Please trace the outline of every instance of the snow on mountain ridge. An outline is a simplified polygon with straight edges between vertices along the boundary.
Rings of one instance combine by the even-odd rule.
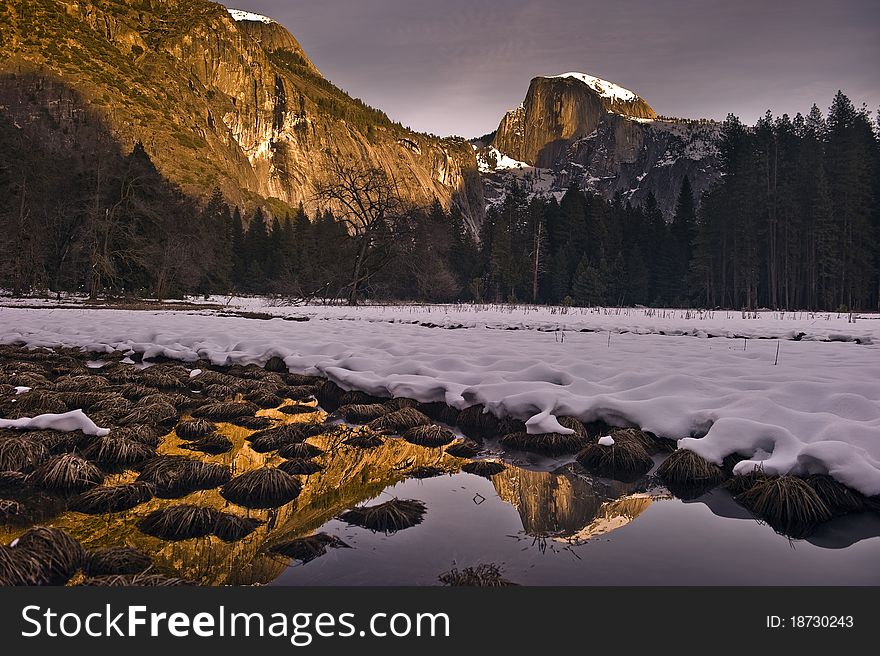
[[[226,8],[231,17],[236,21],[247,21],[260,22],[268,24],[274,23],[274,20],[266,16],[238,9]]]
[[[559,75],[551,76],[546,76],[550,78],[573,78],[589,86],[601,96],[605,98],[609,98],[623,102],[629,102],[634,100],[638,97],[635,93],[616,84],[597,77],[578,72],[568,72]]]

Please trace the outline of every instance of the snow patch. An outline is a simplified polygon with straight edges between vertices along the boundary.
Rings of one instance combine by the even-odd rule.
[[[615,441],[612,436],[608,435],[601,437],[598,441],[599,446],[611,446],[615,444]]]
[[[259,22],[270,24],[275,22],[274,20],[266,16],[238,9],[228,9],[229,14],[235,21],[240,22],[244,21]]]
[[[40,430],[49,429],[64,432],[82,431],[84,434],[102,437],[109,434],[109,429],[98,427],[80,408],[69,412],[58,414],[48,414],[38,415],[32,418],[24,417],[14,420],[0,419],[0,428],[7,428],[21,430],[35,429]]]
[[[516,160],[504,154],[494,147],[490,146],[482,150],[478,155],[478,164],[480,172],[487,173],[514,169],[521,170],[532,168],[527,163]]]
[[[576,72],[570,72],[548,77],[553,78],[570,78],[575,79],[587,85],[595,91],[602,97],[611,99],[616,101],[627,102],[633,101],[638,97],[635,93],[616,84],[600,78],[582,73]]]
[[[196,377],[204,372],[200,369],[196,368],[197,369],[192,369],[189,374],[189,377],[192,378]]]
[[[17,386],[13,389],[15,389],[15,393],[16,395],[24,393],[31,391],[32,387],[22,386]]]

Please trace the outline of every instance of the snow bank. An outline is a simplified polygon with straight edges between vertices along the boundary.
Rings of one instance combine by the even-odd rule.
[[[215,296],[208,301],[245,310],[285,316],[379,322],[427,324],[448,328],[488,328],[502,330],[533,330],[542,331],[653,334],[707,338],[718,337],[741,339],[780,339],[800,341],[846,341],[867,344],[880,341],[880,315],[856,314],[851,318],[847,313],[762,311],[745,315],[741,312],[724,310],[712,311],[650,308],[576,307],[491,304],[384,305],[351,307],[319,305],[307,306],[274,305],[263,297],[240,297],[232,298]]]
[[[245,21],[262,22],[268,24],[274,23],[274,20],[266,16],[242,10],[234,9],[228,9],[230,16],[236,21]]]
[[[110,430],[98,427],[92,420],[87,417],[81,409],[59,414],[45,414],[36,416],[32,418],[25,417],[13,420],[0,419],[0,428],[6,428],[22,430],[43,430],[48,429],[66,432],[81,431],[85,434],[101,437],[108,435]]]
[[[216,364],[264,364],[271,356],[280,356],[292,371],[328,376],[345,389],[359,389],[372,394],[410,397],[425,401],[444,401],[459,408],[481,402],[497,415],[510,415],[528,422],[529,432],[563,431],[555,417],[572,414],[585,421],[602,420],[617,426],[633,425],[669,438],[715,462],[736,451],[751,459],[739,466],[740,472],[759,461],[767,471],[806,474],[821,471],[868,495],[880,494],[880,346],[843,342],[718,339],[699,339],[681,334],[578,332],[557,333],[544,329],[501,330],[504,314],[495,313],[493,328],[476,323],[467,331],[423,327],[422,321],[388,322],[387,317],[376,319],[377,308],[311,310],[313,321],[258,320],[197,314],[88,310],[60,311],[8,308],[0,310],[0,343],[24,343],[36,347],[74,346],[104,352],[123,350],[193,362],[204,358]],[[644,314],[628,316],[632,328],[655,319]],[[518,311],[507,314],[507,328],[518,328],[522,318]],[[755,331],[772,333],[780,329],[757,318]],[[416,309],[394,308],[395,315],[426,317]],[[750,320],[734,319],[732,331]],[[718,312],[711,322],[724,324]],[[805,318],[791,323],[802,327]]]
[[[548,77],[555,78],[573,78],[587,85],[597,92],[600,96],[611,99],[625,102],[634,100],[637,96],[635,93],[616,84],[600,78],[582,73],[576,72],[570,72]]]

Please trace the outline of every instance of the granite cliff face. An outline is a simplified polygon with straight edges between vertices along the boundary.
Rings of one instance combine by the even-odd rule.
[[[313,209],[314,186],[325,176],[332,158],[385,167],[411,201],[426,203],[437,197],[445,206],[458,205],[473,227],[479,224],[484,206],[473,150],[463,139],[440,139],[406,129],[332,85],[321,74],[289,32],[271,19],[248,17],[236,20],[224,6],[204,0],[0,0],[0,76],[5,114],[20,125],[49,122],[70,146],[88,153],[92,144],[75,138],[75,117],[82,113],[99,116],[124,152],[140,141],[161,172],[187,192],[202,197],[219,185],[229,201],[247,206],[262,205],[279,214],[301,202]],[[69,87],[64,108],[59,110],[58,88]],[[57,135],[45,134],[45,139],[63,139]]]
[[[637,204],[644,202],[650,192],[654,194],[661,208],[668,214],[672,213],[683,178],[689,176],[697,197],[718,180],[717,143],[720,126],[712,121],[673,119],[663,119],[638,95],[613,83],[582,74],[570,73],[560,76],[534,78],[523,103],[503,117],[496,132],[488,143],[476,144],[485,183],[485,192],[490,202],[500,199],[511,178],[516,178],[532,193],[561,195],[571,184],[597,192],[609,199],[619,192],[625,199]]]

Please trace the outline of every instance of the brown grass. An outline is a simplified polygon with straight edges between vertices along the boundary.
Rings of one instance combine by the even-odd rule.
[[[181,449],[206,453],[212,455],[216,455],[229,452],[234,446],[232,442],[225,436],[218,434],[209,435],[199,439],[190,441],[180,445]]]
[[[175,407],[167,403],[154,403],[145,405],[138,405],[134,410],[123,417],[118,421],[122,425],[145,424],[157,424],[169,428],[177,422],[178,416],[178,412]]]
[[[24,473],[28,473],[48,459],[49,453],[45,446],[40,442],[21,435],[16,435],[12,437],[0,437],[0,471],[16,471]]]
[[[340,515],[340,519],[352,525],[360,526],[375,532],[379,532],[389,535],[421,523],[427,510],[425,504],[420,501],[395,498],[387,502],[372,506],[360,506],[347,511]]]
[[[832,518],[832,513],[815,491],[803,480],[793,475],[767,477],[736,497],[737,501],[763,520],[778,532],[794,538],[806,537],[820,524]]]
[[[192,416],[198,418],[203,418],[221,421],[228,421],[236,418],[248,416],[254,416],[260,408],[255,404],[248,402],[225,401],[223,402],[211,402],[203,405],[193,410]]]
[[[104,478],[103,472],[92,463],[75,454],[65,454],[51,458],[37,468],[32,475],[31,482],[38,487],[51,492],[61,494],[80,493],[101,484]]]
[[[160,587],[187,586],[196,585],[192,582],[176,577],[171,577],[159,574],[141,573],[142,574],[126,575],[97,576],[86,578],[80,585],[85,586],[108,587]]]
[[[155,449],[141,442],[110,435],[99,438],[82,452],[83,457],[97,463],[104,468],[122,468],[134,466],[156,457]]]
[[[425,415],[414,408],[404,408],[383,415],[369,422],[367,425],[371,430],[384,432],[389,431],[399,432],[406,431],[415,427],[430,424],[431,420]]]
[[[268,551],[275,554],[279,554],[300,561],[305,564],[325,554],[328,548],[351,548],[339,538],[324,533],[320,533],[315,535],[299,538],[271,546]]]
[[[274,422],[269,417],[259,416],[242,416],[234,418],[228,420],[228,423],[252,430],[264,430],[270,428]]]
[[[283,425],[254,433],[247,438],[253,451],[263,453],[279,449],[290,444],[301,443],[307,439],[325,432],[324,426],[320,424],[293,423]]]
[[[334,414],[339,416],[349,423],[365,423],[378,418],[392,411],[384,405],[379,403],[372,404],[352,404],[340,406]]]
[[[313,398],[315,389],[314,386],[289,386],[279,390],[278,394],[287,399],[299,401],[305,401]]]
[[[161,442],[161,437],[160,432],[156,427],[146,424],[133,424],[123,427],[119,427],[112,429],[110,435],[114,437],[126,439],[135,442],[139,442],[155,449]]]
[[[415,427],[404,432],[403,439],[413,444],[431,448],[440,447],[449,444],[455,440],[454,434],[449,430],[434,424],[429,424]]]
[[[161,456],[150,461],[144,465],[137,480],[153,484],[156,496],[160,498],[179,498],[198,490],[217,488],[231,480],[231,473],[228,468],[223,465],[203,462],[182,456]]]
[[[444,585],[456,587],[460,586],[481,587],[502,587],[518,585],[503,578],[500,568],[493,564],[482,564],[475,567],[467,567],[460,570],[454,568],[438,577],[439,581]]]
[[[188,504],[184,504],[160,509],[152,512],[138,523],[138,527],[143,533],[166,540],[175,541],[205,537],[213,532],[217,523],[219,512],[211,508]]]
[[[721,467],[704,459],[693,451],[686,449],[677,449],[657,468],[657,475],[667,486],[682,487],[711,488],[717,486],[726,480],[727,476]]]
[[[616,441],[612,446],[604,446],[597,444],[591,444],[577,454],[576,460],[590,471],[603,477],[610,478],[627,482],[635,480],[645,474],[651,469],[653,462],[647,451],[636,441],[622,440]]]
[[[421,403],[417,404],[416,408],[432,419],[446,424],[452,426],[456,425],[459,415],[459,411],[444,402],[431,402],[429,403]]]
[[[129,510],[152,499],[154,494],[154,489],[152,485],[141,481],[111,486],[101,486],[95,487],[79,496],[71,506],[72,510],[86,514],[94,515],[119,512]]]
[[[57,379],[54,384],[55,391],[60,392],[92,392],[110,387],[110,382],[106,379],[97,375],[74,375],[72,376],[63,376]]]
[[[807,483],[835,516],[840,516],[865,510],[867,506],[865,498],[862,494],[846,486],[829,475],[810,475],[805,479]]]
[[[734,475],[725,483],[724,487],[734,496],[744,493],[758,483],[765,481],[768,477],[761,467],[756,467],[749,472],[742,474]]]
[[[16,551],[27,552],[35,557],[40,567],[39,579],[41,584],[56,585],[64,585],[82,565],[85,555],[83,548],[78,542],[62,529],[39,526],[28,529],[20,536],[14,548]]]
[[[458,458],[471,458],[479,454],[482,448],[475,442],[469,439],[459,439],[446,447],[445,452],[448,454]]]
[[[493,414],[484,411],[485,409],[482,404],[477,404],[464,409],[459,414],[457,420],[457,425],[466,436],[471,437],[478,437],[496,434],[498,427],[498,420]]]
[[[498,440],[502,446],[530,452],[552,455],[560,455],[568,453],[575,453],[584,448],[588,443],[588,438],[577,434],[544,433],[538,434],[529,434],[525,432],[518,432],[505,435]]]
[[[83,564],[83,573],[88,577],[120,575],[130,575],[143,573],[152,567],[152,559],[141,550],[124,546],[117,546],[98,549],[87,552]]]
[[[293,415],[313,413],[320,411],[320,409],[314,406],[299,404],[290,404],[278,408],[278,411],[284,414]]]
[[[259,390],[261,391],[252,392],[246,395],[246,399],[251,402],[252,402],[261,408],[275,408],[282,402],[282,398],[275,393],[270,391]]]
[[[325,380],[316,387],[314,394],[318,401],[321,408],[328,412],[333,412],[341,405],[340,400],[345,392],[337,385],[331,381]]]
[[[308,459],[301,459],[294,458],[286,460],[278,465],[279,469],[293,476],[298,475],[310,475],[323,470],[325,466]]]
[[[175,428],[175,432],[180,438],[185,440],[196,439],[210,435],[216,432],[217,428],[216,424],[206,419],[198,418],[180,422]]]
[[[233,514],[220,512],[218,516],[213,532],[218,538],[225,542],[233,542],[241,540],[251,534],[265,522],[257,519],[241,517]]]
[[[298,497],[302,489],[301,483],[295,478],[277,468],[269,467],[264,467],[247,472],[236,477],[223,486],[220,493],[228,501],[247,508],[275,508],[286,504]]]

